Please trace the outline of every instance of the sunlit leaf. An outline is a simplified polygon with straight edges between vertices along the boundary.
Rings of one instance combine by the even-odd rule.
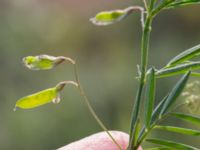
[[[153,68],[151,68],[150,73],[147,79],[147,86],[146,95],[145,99],[146,97],[145,110],[145,122],[146,128],[149,128],[151,123],[153,109],[154,105],[155,97],[155,72]]]
[[[196,136],[200,136],[200,131],[191,129],[184,128],[171,126],[160,126],[158,125],[154,127],[157,129],[166,130],[167,131],[174,132],[182,134],[191,135]]]
[[[170,113],[170,115],[171,115],[178,118],[188,122],[191,123],[195,124],[199,126],[200,126],[200,117],[195,116],[187,114],[179,113]]]
[[[169,109],[174,103],[183,90],[188,80],[190,73],[191,72],[189,72],[185,74],[177,83],[173,89],[172,89],[164,103],[162,109],[160,113],[160,117],[161,116],[169,110]]]
[[[182,1],[175,2],[171,4],[166,8],[170,9],[168,8],[174,8],[184,6],[195,4],[200,4],[200,0],[180,0]]]
[[[165,68],[162,69],[157,71],[156,73],[156,77],[159,78],[168,77],[180,74],[183,74],[187,72],[187,71],[191,71],[195,70],[200,69],[200,61],[196,61],[198,62],[191,62],[184,64],[177,65],[173,67]]]
[[[56,87],[52,87],[54,88],[50,88],[33,94],[27,96],[20,99],[16,102],[16,107],[22,108],[24,109],[28,109],[37,107],[54,101],[59,101],[59,93]]]
[[[98,13],[95,17],[90,19],[90,20],[93,24],[102,26],[105,25],[109,25],[114,23],[120,21],[130,14],[133,10],[133,8],[131,7],[128,8],[119,10],[105,11]]]
[[[197,45],[189,49],[184,51],[175,57],[171,60],[169,62],[167,65],[168,66],[166,67],[171,66],[187,61],[190,59],[191,59],[200,55],[200,44],[198,45]]]
[[[32,70],[45,70],[52,69],[52,68],[66,60],[65,57],[60,56],[58,57],[51,56],[47,55],[41,55],[37,56],[28,56],[23,58],[23,62],[27,68],[31,69]]]
[[[147,139],[146,141],[150,142],[154,144],[157,144],[168,147],[174,150],[200,150],[196,148],[189,145],[184,144],[172,141],[163,140],[157,139]]]

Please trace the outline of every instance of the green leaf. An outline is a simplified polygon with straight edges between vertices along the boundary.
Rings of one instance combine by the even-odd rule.
[[[159,4],[161,5],[158,5],[155,9],[154,8],[152,12],[152,16],[155,16],[156,15],[163,10],[169,5],[175,1],[176,0],[164,0]]]
[[[158,117],[162,109],[163,105],[166,100],[168,96],[165,96],[156,107],[153,112],[151,121],[151,125],[154,124]],[[145,131],[145,126],[143,126],[141,131],[139,135],[138,141],[140,141],[141,140],[143,135],[144,135]]]
[[[160,117],[170,109],[170,108],[176,100],[183,90],[188,80],[190,73],[189,71],[188,73],[187,73],[180,79],[172,90],[169,94],[169,95],[163,105],[162,109],[160,113]]]
[[[200,4],[200,0],[180,0],[182,1],[175,2],[171,4],[167,7],[167,9],[179,7],[184,6],[195,4]]]
[[[191,71],[195,70],[200,69],[200,61],[196,61],[198,62],[191,62],[184,64],[177,65],[173,67],[165,68],[162,69],[157,71],[156,73],[156,77],[159,78],[167,77],[176,75],[181,74],[183,74],[187,72],[187,71]]]
[[[154,124],[157,119],[159,115],[161,110],[162,110],[163,105],[166,100],[168,96],[165,96],[156,107],[153,112],[151,121],[151,125]],[[139,137],[139,141],[145,132],[145,126],[143,126],[141,131],[140,132]]]
[[[200,136],[200,131],[190,129],[178,127],[170,126],[161,126],[157,125],[156,127],[155,125],[155,128],[168,131],[179,133],[183,134],[196,136]]]
[[[167,67],[175,65],[189,60],[190,59],[191,59],[200,55],[200,44],[198,45],[197,45],[189,49],[184,51],[175,57],[171,60],[169,62],[167,65]]]
[[[195,116],[181,113],[170,113],[170,115],[171,115],[178,118],[188,122],[191,123],[195,124],[199,126],[200,126],[200,117]]]
[[[59,94],[56,87],[52,87],[54,88],[51,88],[38,92],[34,94],[29,95],[20,99],[16,102],[16,107],[22,108],[25,109],[29,109],[37,107],[54,101],[59,101],[60,97],[59,98]]]
[[[121,21],[123,19],[133,12],[134,8],[133,10],[134,7],[128,7],[128,8],[120,10],[104,11],[99,13],[94,17],[90,19],[91,22],[96,25],[103,26],[113,24],[113,23]]]
[[[150,142],[154,144],[157,144],[168,147],[174,150],[198,150],[198,149],[189,145],[184,144],[172,141],[163,140],[157,139],[147,139],[146,141]]]
[[[157,119],[163,107],[163,106],[169,95],[168,95],[164,97],[156,107],[153,112],[152,119],[151,125],[152,124],[157,120]]]
[[[137,140],[139,135],[140,127],[140,121],[141,120],[137,119],[135,127],[133,133],[134,133],[132,138],[134,139],[132,144],[135,145],[136,145]]]
[[[149,128],[151,123],[153,109],[154,105],[155,97],[155,72],[153,68],[151,68],[150,73],[150,74],[147,79],[147,83],[146,96],[145,111],[145,122],[146,128]]]
[[[196,72],[191,72],[191,75],[195,77],[200,77],[200,73]]]
[[[152,148],[144,149],[145,150],[172,150],[170,148],[164,147],[154,147],[156,148]]]
[[[61,63],[65,61],[67,58],[61,56],[57,57],[46,55],[40,55],[38,56],[28,56],[23,58],[23,62],[27,68],[31,69],[32,70],[46,70],[51,69]]]

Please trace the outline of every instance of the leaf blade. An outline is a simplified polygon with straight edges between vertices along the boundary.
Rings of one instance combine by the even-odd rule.
[[[163,106],[165,102],[168,97],[168,95],[164,97],[156,107],[153,112],[152,118],[152,122],[150,123],[154,123],[154,120],[155,122],[157,118],[158,118]]]
[[[166,147],[156,147],[154,148],[149,148],[144,150],[172,150]]]
[[[163,105],[168,96],[165,96],[159,103],[154,110],[152,116],[151,125],[154,124],[154,123],[157,119],[159,115]],[[142,141],[140,140],[142,139],[145,132],[145,125],[144,125],[141,130],[139,136],[138,141]]]
[[[183,74],[187,72],[187,71],[191,71],[195,70],[200,69],[200,61],[195,61],[197,62],[191,62],[187,63],[174,66],[173,67],[165,68],[162,69],[157,71],[156,73],[156,77],[159,78],[169,77],[172,76],[180,74]]]
[[[154,127],[157,129],[166,130],[167,131],[174,132],[182,134],[191,135],[196,136],[200,136],[200,131],[196,130],[195,130],[184,128],[172,126],[162,126],[158,125]]]
[[[189,145],[184,144],[176,142],[164,140],[156,139],[147,139],[146,141],[154,144],[158,144],[164,146],[174,149],[181,150],[198,150],[198,149]]]
[[[179,7],[184,6],[195,4],[200,4],[200,0],[182,0],[184,1],[175,2],[171,4],[167,7],[167,9]]]
[[[151,67],[150,74],[148,77],[147,82],[146,100],[145,109],[145,122],[146,128],[149,128],[151,123],[152,118],[152,114],[154,105],[155,97],[155,70],[152,68]]]
[[[172,59],[171,59],[167,65],[168,66],[175,65],[179,63],[183,62],[198,56],[200,55],[200,44],[198,45],[197,45],[191,48],[184,51],[178,55],[176,56]]]
[[[200,126],[200,117],[195,116],[181,113],[170,113],[170,115],[178,118],[183,120],[197,125]]]
[[[168,111],[168,110],[176,100],[183,90],[187,82],[190,75],[190,72],[189,72],[185,74],[177,83],[174,87],[169,94],[169,95],[164,103],[161,111],[159,115],[160,117],[165,113]]]

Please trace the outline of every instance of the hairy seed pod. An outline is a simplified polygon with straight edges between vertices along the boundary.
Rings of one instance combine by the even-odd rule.
[[[59,56],[57,57],[46,55],[41,55],[37,56],[28,56],[23,58],[23,62],[27,68],[31,69],[32,70],[46,70],[54,68],[56,66],[66,60],[66,58],[64,57]]]

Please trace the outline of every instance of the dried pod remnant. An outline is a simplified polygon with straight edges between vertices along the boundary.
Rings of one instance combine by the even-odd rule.
[[[27,96],[20,99],[16,102],[16,107],[18,107],[24,109],[29,109],[37,107],[51,102],[59,102],[60,97],[59,94],[59,93],[56,87],[52,87],[54,88],[50,88],[33,94]]]
[[[43,55],[39,55],[37,56],[28,56],[23,58],[23,62],[27,68],[31,69],[32,70],[48,70],[53,68],[65,61],[67,61],[73,64],[75,64],[75,60],[74,62],[72,59],[65,57],[61,56],[55,57],[56,56]]]

